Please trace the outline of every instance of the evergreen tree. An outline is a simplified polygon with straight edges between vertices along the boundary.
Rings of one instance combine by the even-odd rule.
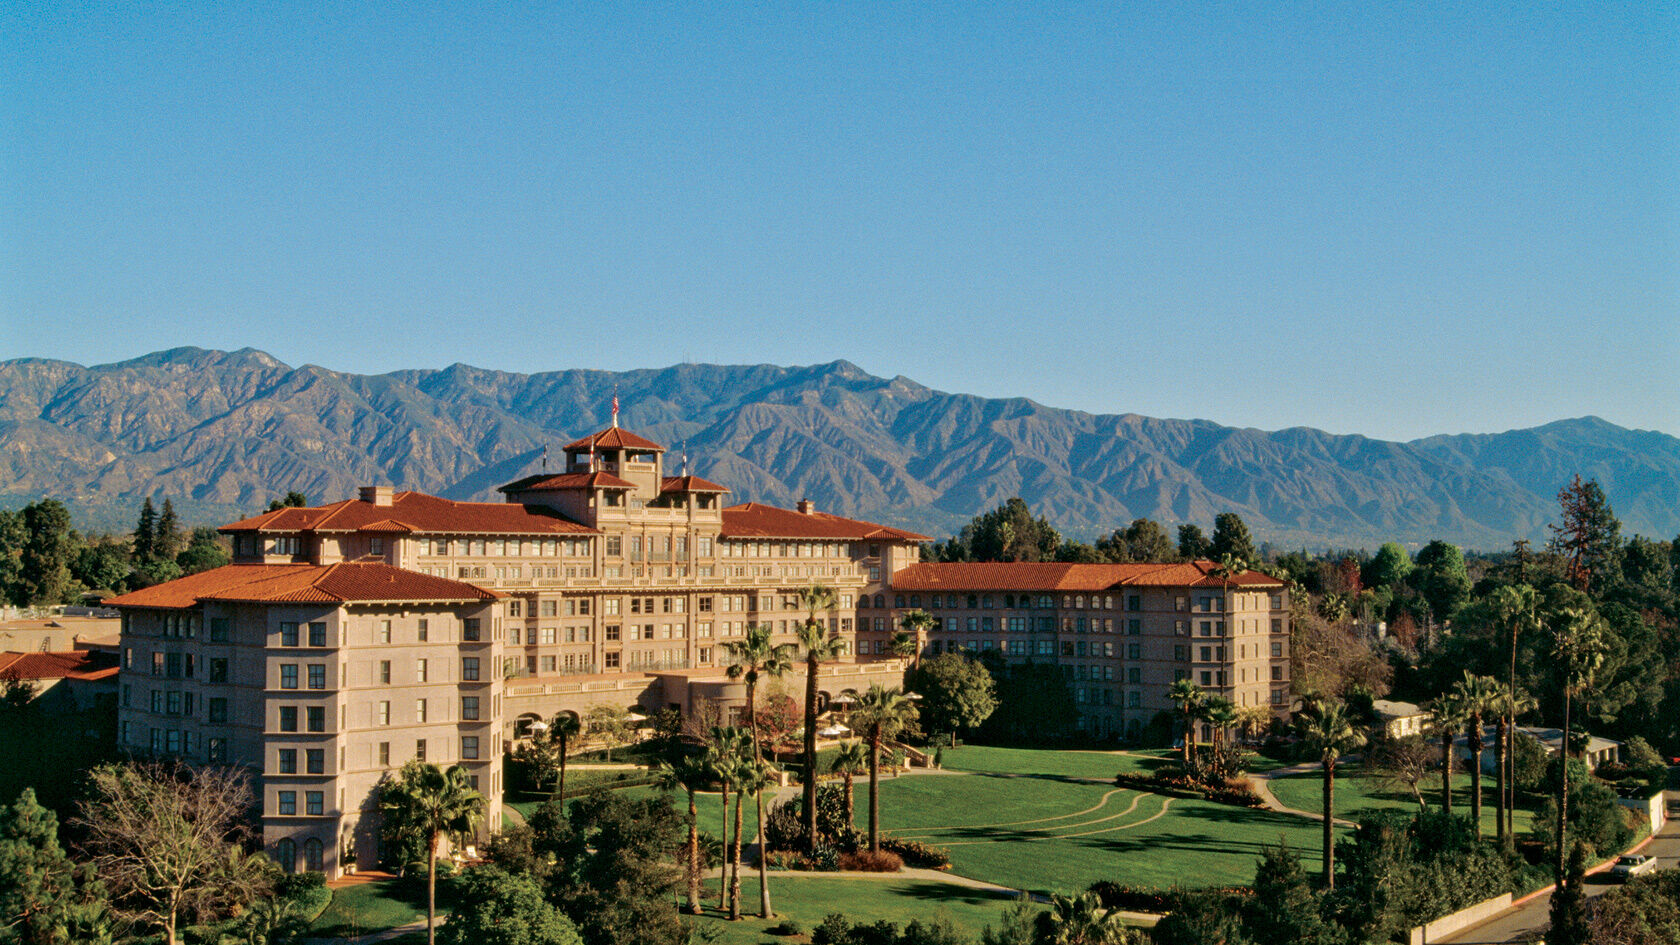
[[[1549,526],[1552,533],[1551,549],[1564,559],[1567,579],[1579,590],[1598,596],[1620,581],[1620,526],[1602,489],[1595,480],[1583,481],[1578,474],[1558,494],[1561,522]]]
[[[1549,945],[1589,945],[1592,941],[1589,910],[1585,890],[1585,852],[1582,844],[1576,842],[1571,849],[1565,877],[1552,897],[1550,905],[1550,927],[1544,939]]]
[[[1061,541],[1060,533],[1042,516],[1036,517],[1020,497],[1011,497],[1002,505],[973,519],[952,540],[935,546],[933,554],[939,561],[1031,562],[1055,560]]]
[[[1413,566],[1411,558],[1401,546],[1394,542],[1387,542],[1380,547],[1378,553],[1362,568],[1362,583],[1368,588],[1388,588],[1399,584],[1410,572]]]
[[[6,602],[19,605],[27,603],[22,594],[22,557],[26,536],[21,514],[0,508],[0,594]]]
[[[1178,556],[1183,559],[1190,560],[1204,559],[1208,557],[1211,548],[1211,544],[1200,527],[1193,524],[1184,524],[1179,527],[1177,532],[1178,548]]]
[[[176,562],[183,574],[194,574],[228,564],[231,560],[229,553],[223,546],[215,530],[204,525],[194,529],[188,546],[176,556]]]
[[[1242,518],[1234,512],[1226,512],[1218,515],[1215,520],[1215,526],[1208,557],[1214,560],[1219,560],[1227,556],[1238,558],[1246,562],[1257,562],[1258,554],[1254,546],[1248,529]]]
[[[179,522],[170,499],[165,498],[162,511],[157,520],[153,548],[156,559],[173,561],[179,552],[181,544],[179,530]]]
[[[75,864],[59,845],[56,815],[37,803],[33,789],[25,788],[10,808],[0,807],[0,942],[22,945],[56,945],[60,943],[109,940],[102,891],[91,866]]]
[[[1471,584],[1462,550],[1458,546],[1436,539],[1424,547],[1417,556],[1411,581],[1428,603],[1434,618],[1441,623],[1450,620],[1468,600]]]
[[[1176,556],[1176,548],[1160,524],[1148,518],[1137,518],[1126,529],[1117,529],[1107,537],[1098,541],[1096,548],[1106,560],[1117,563],[1136,562],[1171,562]]]
[[[132,558],[137,567],[143,567],[157,559],[156,537],[157,533],[157,513],[149,497],[144,500],[134,532]]]
[[[1298,945],[1330,945],[1347,941],[1347,935],[1340,926],[1324,921],[1321,896],[1313,890],[1297,855],[1286,844],[1275,847],[1265,847],[1256,868],[1253,898],[1246,903],[1245,925],[1250,938],[1261,943],[1286,942]]]
[[[72,530],[68,511],[57,500],[45,499],[25,507],[22,516],[25,533],[21,562],[21,597],[28,603],[60,603],[68,598],[74,583],[71,577],[70,565],[75,555],[78,538]]]

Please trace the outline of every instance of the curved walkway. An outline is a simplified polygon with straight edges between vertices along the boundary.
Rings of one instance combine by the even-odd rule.
[[[1322,814],[1288,807],[1278,800],[1269,788],[1268,781],[1278,778],[1317,772],[1321,767],[1317,762],[1309,762],[1276,769],[1267,772],[1246,774],[1245,778],[1250,788],[1260,797],[1267,810],[1306,818],[1322,823],[1323,818]],[[1334,818],[1332,822],[1339,826],[1350,828],[1358,827],[1356,823],[1340,818]]]

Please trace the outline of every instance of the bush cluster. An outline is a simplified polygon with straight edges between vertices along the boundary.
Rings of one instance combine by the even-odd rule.
[[[839,855],[839,867],[843,870],[870,872],[897,872],[903,869],[903,859],[897,854],[883,850],[878,852],[865,849]]]
[[[951,865],[949,854],[942,848],[919,841],[887,836],[882,836],[878,842],[882,850],[899,855],[905,864],[911,867],[939,870],[949,870]]]

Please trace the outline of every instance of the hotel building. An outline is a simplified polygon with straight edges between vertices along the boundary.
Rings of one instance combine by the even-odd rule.
[[[921,608],[939,620],[919,643],[923,654],[961,648],[1062,665],[1089,731],[1123,736],[1171,706],[1164,692],[1184,675],[1240,704],[1287,708],[1287,605],[1282,584],[1260,573],[1219,576],[1212,565],[919,564],[923,535],[798,507],[722,504],[727,488],[689,474],[666,475],[663,447],[615,425],[564,447],[564,466],[503,485],[504,503],[469,503],[369,486],[355,499],[313,508],[284,508],[222,527],[234,544],[233,564],[108,600],[123,613],[118,736],[129,750],[246,766],[261,788],[264,844],[284,866],[340,874],[352,862],[368,866],[378,858],[375,785],[410,758],[464,766],[491,804],[487,824],[499,824],[503,747],[536,720],[601,704],[689,712],[742,705],[742,686],[727,679],[725,645],[759,623],[790,644],[804,619],[797,591],[817,582],[835,589],[836,607],[816,616],[846,643],[850,658],[822,667],[820,699],[902,681],[905,666],[889,645],[904,612]],[[776,683],[798,698],[804,674],[796,672]]]

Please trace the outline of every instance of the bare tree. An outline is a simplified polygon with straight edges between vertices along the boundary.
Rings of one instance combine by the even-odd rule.
[[[1421,784],[1429,777],[1435,754],[1434,748],[1421,736],[1410,735],[1400,738],[1386,738],[1375,744],[1370,754],[1369,767],[1371,774],[1384,789],[1397,791],[1402,790],[1409,792],[1421,809],[1426,809],[1426,804],[1421,792]]]
[[[272,873],[264,856],[247,854],[241,844],[247,834],[243,821],[252,797],[245,774],[235,769],[139,763],[103,765],[90,771],[91,793],[74,822],[86,832],[84,847],[113,896],[112,910],[124,918],[162,928],[168,945],[176,945],[178,924],[184,916],[208,917],[247,903],[267,891]]]

